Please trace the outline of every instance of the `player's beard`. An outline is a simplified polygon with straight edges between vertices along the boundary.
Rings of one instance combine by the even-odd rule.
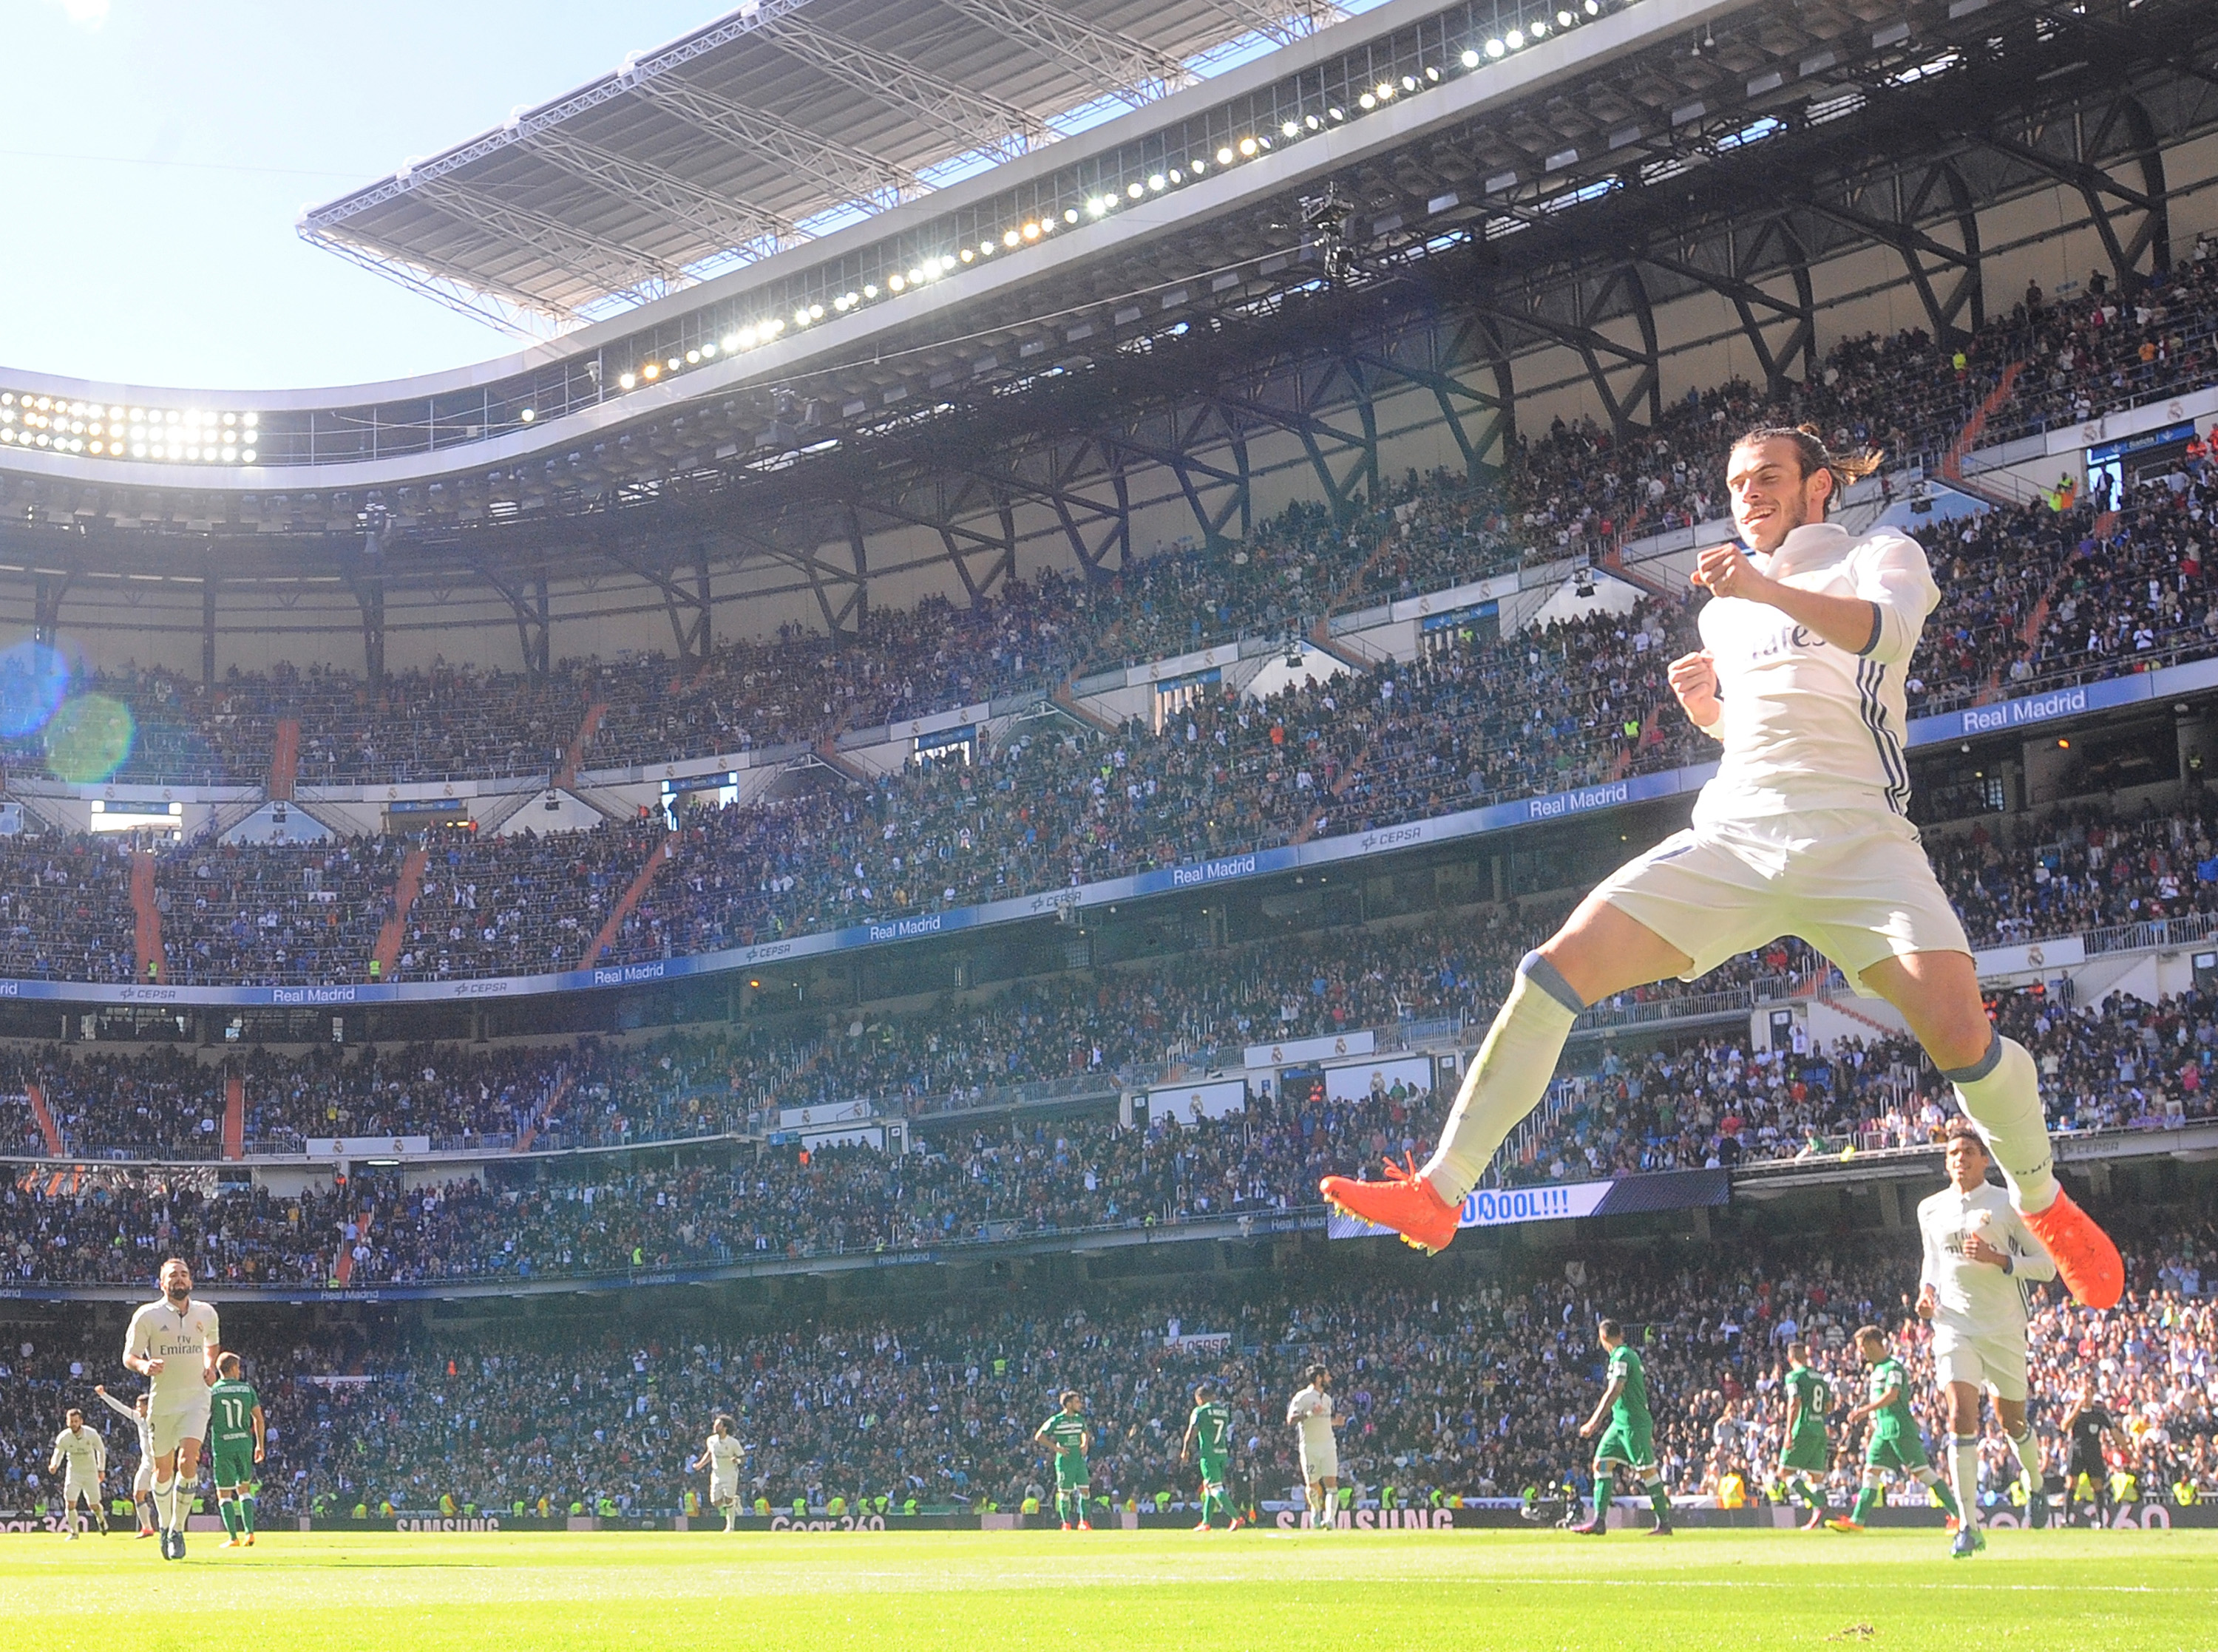
[[[182,1309],[189,1299],[189,1284],[171,1284],[164,1286],[164,1299],[173,1307]]]
[[[1782,493],[1771,520],[1764,525],[1768,529],[1776,529],[1777,537],[1769,548],[1758,554],[1767,556],[1775,553],[1788,535],[1812,520],[1800,489]]]

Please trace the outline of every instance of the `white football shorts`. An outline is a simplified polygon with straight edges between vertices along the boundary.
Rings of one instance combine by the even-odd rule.
[[[177,1451],[184,1441],[201,1442],[207,1433],[212,1402],[204,1387],[197,1396],[189,1396],[185,1405],[151,1412],[149,1419],[153,1457],[159,1457]]]
[[[1989,1390],[1998,1400],[2024,1403],[2029,1395],[2027,1351],[2023,1336],[1968,1337],[1948,1327],[1935,1326],[1932,1344],[1936,1378],[1940,1383],[1965,1383]]]
[[[1936,877],[1915,827],[1901,817],[1874,811],[1817,811],[1697,826],[1674,834],[1606,878],[1595,892],[1694,960],[1681,978],[1694,981],[1729,959],[1787,934],[1800,937],[1838,966],[1859,995],[1874,996],[1860,980],[1862,971],[1887,958],[1926,951],[1972,952],[1967,934]]]
[[[1301,1464],[1305,1482],[1313,1483],[1338,1479],[1336,1445],[1330,1443],[1314,1447],[1304,1442],[1300,1450]]]
[[[133,1476],[133,1488],[134,1499],[151,1494],[154,1483],[154,1469],[152,1453],[142,1455]]]
[[[709,1483],[709,1501],[711,1507],[721,1507],[738,1501],[740,1495],[738,1486],[734,1482],[712,1477]]]

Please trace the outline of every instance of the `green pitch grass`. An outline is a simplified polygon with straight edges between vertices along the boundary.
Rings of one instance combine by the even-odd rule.
[[[50,1652],[294,1648],[389,1652],[726,1646],[826,1652],[995,1649],[1577,1649],[1583,1652],[1715,1652],[1719,1647],[1924,1649],[2212,1652],[2218,1648],[2218,1531],[1993,1534],[1985,1556],[1952,1563],[1941,1532],[1688,1531],[1665,1541],[1630,1531],[1596,1540],[1551,1532],[1195,1534],[1111,1531],[1085,1535],[981,1533],[264,1535],[253,1551],[218,1552],[219,1538],[195,1533],[186,1561],[170,1564],[127,1535],[66,1544],[46,1534],[0,1537],[0,1646]]]

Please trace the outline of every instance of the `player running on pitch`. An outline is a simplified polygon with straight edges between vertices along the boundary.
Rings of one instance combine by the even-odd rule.
[[[745,1447],[734,1435],[734,1420],[727,1414],[713,1417],[711,1428],[700,1455],[686,1464],[690,1473],[705,1467],[709,1470],[709,1505],[723,1512],[726,1533],[736,1531],[736,1519],[740,1504],[740,1478],[745,1459]]]
[[[147,1396],[143,1393],[128,1407],[108,1393],[104,1386],[96,1386],[95,1393],[108,1408],[133,1424],[138,1439],[139,1460],[133,1482],[133,1502],[140,1538],[156,1536],[158,1530],[152,1498],[154,1478],[154,1457],[147,1407]]]
[[[1180,1464],[1198,1457],[1202,1490],[1201,1517],[1194,1530],[1209,1531],[1212,1509],[1227,1516],[1229,1531],[1237,1531],[1242,1523],[1228,1494],[1228,1470],[1231,1441],[1231,1415],[1216,1383],[1204,1381],[1195,1390],[1195,1401],[1181,1443]]]
[[[1868,1401],[1847,1412],[1846,1421],[1851,1428],[1868,1417],[1872,1420],[1859,1492],[1849,1515],[1826,1519],[1826,1526],[1839,1532],[1863,1531],[1869,1512],[1883,1500],[1882,1482],[1887,1472],[1900,1472],[1918,1482],[1940,1500],[1952,1528],[1961,1522],[1960,1508],[1948,1487],[1933,1469],[1909,1401],[1909,1372],[1893,1353],[1885,1333],[1875,1326],[1866,1325],[1854,1334],[1857,1351],[1869,1366]]]
[[[1601,1434],[1594,1460],[1594,1517],[1590,1522],[1571,1529],[1585,1536],[1606,1534],[1615,1475],[1628,1469],[1647,1493],[1656,1519],[1650,1535],[1673,1535],[1669,1494],[1652,1447],[1652,1420],[1648,1408],[1644,1365],[1638,1353],[1625,1343],[1621,1328],[1616,1321],[1604,1318],[1598,1326],[1598,1340],[1608,1354],[1606,1388],[1593,1413],[1577,1431],[1583,1439]]]
[[[267,1422],[256,1390],[244,1377],[242,1360],[236,1352],[225,1352],[218,1359],[219,1379],[210,1392],[210,1425],[208,1441],[220,1511],[227,1535],[223,1549],[254,1546],[258,1476],[256,1468],[265,1460]]]
[[[1786,1436],[1779,1469],[1780,1483],[1787,1494],[1812,1510],[1801,1530],[1811,1532],[1823,1528],[1826,1513],[1825,1500],[1812,1476],[1823,1476],[1831,1466],[1831,1446],[1825,1421],[1832,1401],[1830,1384],[1810,1364],[1809,1345],[1798,1340],[1788,1346],[1789,1369],[1782,1384],[1787,1399]]]
[[[65,1426],[55,1437],[48,1472],[63,1474],[62,1534],[66,1541],[74,1541],[78,1534],[78,1507],[80,1500],[93,1515],[103,1537],[108,1529],[100,1498],[107,1460],[105,1441],[99,1432],[85,1426],[84,1413],[73,1407],[65,1413]]]
[[[185,1512],[198,1476],[201,1440],[207,1430],[220,1347],[217,1313],[210,1304],[192,1298],[190,1270],[182,1259],[172,1258],[160,1268],[161,1299],[138,1309],[130,1321],[122,1357],[127,1368],[149,1380],[149,1437],[155,1454],[153,1497],[162,1534],[159,1548],[164,1559],[183,1558]]]
[[[1056,1478],[1056,1503],[1063,1530],[1092,1531],[1087,1511],[1091,1486],[1087,1459],[1093,1436],[1083,1417],[1084,1398],[1075,1390],[1065,1390],[1059,1395],[1059,1409],[1037,1429],[1034,1440],[1051,1447]]]
[[[1607,878],[1546,944],[1524,958],[1427,1165],[1394,1167],[1381,1183],[1328,1176],[1320,1187],[1329,1203],[1437,1252],[1455,1237],[1461,1199],[1478,1184],[1508,1133],[1542,1098],[1577,1015],[1595,1001],[1670,974],[1691,980],[1783,932],[1800,936],[1840,966],[1857,989],[1893,1005],[1942,1071],[2003,1168],[2013,1200],[2080,1302],[2112,1307],[2123,1289],[2116,1246],[2056,1184],[2033,1058],[1988,1022],[1967,939],[1909,824],[1904,678],[1925,618],[1940,599],[1924,554],[1915,541],[1887,529],[1856,536],[1824,519],[1847,484],[1877,467],[1877,455],[1834,455],[1810,429],[1760,428],[1732,448],[1725,476],[1736,526],[1750,554],[1728,545],[1702,551],[1692,579],[1711,594],[1700,616],[1704,648],[1672,662],[1669,680],[1688,718],[1723,746],[1718,773],[1702,789],[1691,825]]]
[[[1312,1530],[1335,1530],[1339,1484],[1335,1429],[1340,1425],[1329,1391],[1330,1374],[1322,1364],[1309,1370],[1305,1386],[1291,1398],[1286,1415],[1287,1423],[1298,1430],[1299,1454]]]
[[[2109,1520],[2109,1468],[2103,1451],[2106,1441],[2113,1450],[2121,1450],[2116,1419],[2099,1397],[2095,1377],[2083,1377],[2077,1397],[2061,1425],[2070,1441],[2066,1492],[2066,1524],[2070,1525],[2076,1505],[2084,1500],[2089,1505],[2094,1529],[2104,1529]],[[2087,1490],[2084,1500],[2079,1494],[2083,1483]]]
[[[1990,1158],[1977,1129],[1960,1120],[1948,1132],[1945,1160],[1950,1185],[1921,1201],[1917,1214],[1924,1253],[1917,1313],[1932,1322],[1936,1374],[1943,1391],[1951,1431],[1951,1475],[1963,1519],[1950,1553],[1964,1558],[1986,1547],[1978,1502],[1979,1434],[1983,1390],[1994,1395],[1996,1414],[2033,1489],[2026,1507],[2029,1525],[2041,1525],[2047,1510],[2041,1453],[2027,1417],[2027,1284],[2055,1278],[2055,1266],[1999,1188],[1986,1181]]]

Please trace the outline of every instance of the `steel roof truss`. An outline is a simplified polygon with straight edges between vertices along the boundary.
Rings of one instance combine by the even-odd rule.
[[[954,9],[987,27],[1005,32],[1052,63],[1078,75],[1103,92],[1137,108],[1193,82],[1193,77],[1179,59],[1115,30],[1106,28],[1041,0],[945,0]]]

